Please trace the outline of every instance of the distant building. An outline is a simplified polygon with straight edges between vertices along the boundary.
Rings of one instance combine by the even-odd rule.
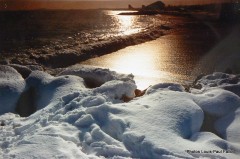
[[[129,10],[133,10],[134,9],[129,3],[128,8]]]
[[[155,2],[147,6],[145,6],[141,9],[146,10],[152,10],[152,11],[154,10],[157,11],[155,10],[159,11],[164,10],[165,6],[166,5],[162,2],[160,1],[156,1],[158,2]]]
[[[164,12],[165,6],[166,5],[162,2],[160,1],[156,1],[158,2],[155,2],[147,6],[144,5],[143,4],[141,9],[133,8],[129,3],[128,8],[130,10],[138,10],[138,12],[130,13],[120,13],[120,15],[151,15],[160,14],[163,10]]]

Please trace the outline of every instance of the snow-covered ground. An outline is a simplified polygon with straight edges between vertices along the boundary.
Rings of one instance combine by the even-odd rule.
[[[54,77],[44,72],[20,66],[11,67],[0,65],[0,158],[73,158],[112,158],[116,159],[129,158],[155,159],[164,158],[239,158],[240,154],[240,80],[239,76],[220,73],[205,76],[196,82],[194,86],[187,92],[181,85],[168,83],[157,84],[148,88],[143,96],[136,97],[136,85],[132,75],[123,75],[109,70],[82,66],[67,69]],[[20,74],[24,74],[25,80]]]

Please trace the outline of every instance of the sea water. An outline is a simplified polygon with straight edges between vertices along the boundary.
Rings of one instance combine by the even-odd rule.
[[[159,26],[161,24],[165,24],[169,22],[167,19],[161,18],[158,16],[147,16],[143,15],[135,16],[128,16],[118,15],[118,14],[127,11],[115,10],[39,10],[35,11],[22,11],[0,12],[0,52],[11,49],[34,48],[39,48],[46,45],[48,47],[55,44],[62,45],[70,44],[69,39],[74,39],[75,43],[84,45],[93,43],[116,37],[129,35],[145,31],[155,26]]]
[[[217,41],[226,41],[215,45],[215,41],[219,36],[218,30],[213,29],[217,27],[208,22],[204,22],[200,25],[199,21],[190,18],[186,20],[182,17],[162,15],[156,15],[152,16],[144,15],[119,15],[119,13],[130,11],[112,10],[39,10],[35,11],[22,11],[0,12],[0,53],[15,53],[19,54],[24,53],[33,53],[38,54],[40,49],[42,54],[47,54],[50,49],[53,54],[62,49],[70,49],[77,52],[85,47],[104,50],[104,44],[114,45],[112,47],[119,43],[111,43],[111,41],[119,41],[124,40],[122,48],[128,47],[108,55],[82,62],[81,64],[110,68],[111,70],[115,70],[122,73],[130,73],[134,74],[140,87],[145,88],[150,85],[161,82],[175,82],[184,84],[184,81],[193,81],[196,76],[203,73],[210,73],[214,71],[224,71],[229,67],[225,64],[223,69],[219,70],[215,69],[214,63],[222,64],[213,60],[218,58],[220,52],[225,52],[233,48],[237,48],[230,52],[238,52],[238,46],[232,48],[225,39],[233,39],[226,36]],[[170,32],[166,35],[154,41],[141,44],[138,44],[145,41],[147,40],[137,38],[144,38],[146,33],[154,37],[156,33],[161,25],[170,26]],[[198,64],[205,57],[205,61],[213,59],[198,68]],[[133,44],[137,43],[138,45],[126,47]],[[209,54],[214,58],[207,58]],[[207,67],[212,69],[204,71]],[[239,33],[232,34],[236,37]],[[224,60],[228,59],[224,54]],[[133,36],[137,34],[142,36]],[[120,37],[129,37],[123,39]]]

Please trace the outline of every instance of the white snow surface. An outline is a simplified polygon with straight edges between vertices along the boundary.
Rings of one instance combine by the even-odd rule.
[[[24,80],[16,70],[8,66],[0,66],[0,154],[0,158],[22,158],[26,159],[39,158],[67,158],[96,159],[111,158],[115,159],[134,158],[148,159],[173,158],[222,158],[237,159],[240,155],[240,98],[238,92],[240,92],[239,77],[235,75],[230,75],[221,73],[205,76],[196,83],[203,87],[198,90],[192,88],[190,92],[186,92],[182,85],[167,83],[159,84],[149,87],[144,95],[140,97],[135,97],[136,86],[133,79],[133,75],[124,75],[105,69],[82,66],[67,69],[55,77],[41,71],[34,71]],[[31,100],[30,104],[36,111],[27,117],[19,117],[16,103],[22,103],[22,100]],[[20,98],[20,96],[31,89],[31,98]],[[123,96],[133,100],[127,102],[122,101]],[[234,82],[228,78],[234,78]],[[209,125],[209,127],[202,126]]]

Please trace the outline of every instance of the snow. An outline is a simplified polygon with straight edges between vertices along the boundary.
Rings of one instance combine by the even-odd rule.
[[[14,69],[12,67],[0,65],[0,115],[5,113],[6,112],[15,112],[15,108],[18,100],[25,87],[25,82],[21,75]]]
[[[235,94],[231,92],[225,90],[219,89],[213,89],[206,91],[200,95],[196,95],[195,100],[195,101],[205,112],[214,116],[219,117],[226,115],[231,112],[237,109],[240,105],[240,97]]]
[[[216,121],[215,125],[216,129],[223,137],[229,141],[236,143],[239,143],[240,141],[240,137],[239,139],[240,132],[235,130],[239,130],[240,128],[239,121],[240,123],[240,108],[239,108],[235,111],[233,111],[226,116],[223,117]]]
[[[75,76],[68,75],[62,76],[54,77],[44,72],[40,71],[33,71],[26,80],[27,86],[28,88],[32,88],[34,91],[35,97],[35,105],[37,109],[38,110],[45,107],[46,106],[52,101],[56,101],[58,98],[68,94],[85,88],[83,79],[79,77]]]
[[[131,74],[128,75],[116,73],[115,71],[111,71],[108,69],[104,69],[100,68],[90,67],[86,65],[77,65],[70,67],[65,70],[58,75],[73,75],[78,76],[84,79],[85,79],[86,84],[92,84],[88,87],[94,86],[96,87],[101,85],[109,81],[116,80],[126,81],[130,81],[133,83],[134,83],[134,79],[133,81],[134,76]]]
[[[199,80],[198,80],[197,84],[199,84],[204,87],[217,87],[222,86],[222,87],[226,86],[239,84],[240,80],[239,82],[239,75],[235,75],[229,74],[218,72],[214,72],[213,74],[207,75],[203,77]]]
[[[126,82],[113,80],[105,83],[98,88],[94,89],[94,92],[104,94],[108,97],[111,97],[113,99],[121,99],[123,96],[124,95],[130,98],[134,98],[135,96],[135,92],[134,92],[136,88],[137,88],[135,84],[131,82]]]
[[[192,88],[187,93],[182,85],[171,83],[163,83],[151,86],[147,89],[145,95],[136,98],[135,91],[137,87],[132,75],[124,75],[105,69],[83,66],[77,66],[68,68],[55,77],[41,71],[33,70],[25,80],[21,76],[14,68],[7,66],[0,66],[1,72],[0,95],[0,106],[1,110],[0,123],[0,155],[4,158],[86,158],[94,159],[103,158],[121,159],[126,158],[149,158],[153,159],[166,158],[239,158],[240,152],[239,128],[240,116],[240,96],[235,92],[240,92],[238,75],[230,75],[221,73],[205,76],[195,83],[201,85],[201,89]],[[16,115],[23,109],[31,109],[34,107],[30,114]],[[127,102],[123,99],[127,98],[131,100]]]

